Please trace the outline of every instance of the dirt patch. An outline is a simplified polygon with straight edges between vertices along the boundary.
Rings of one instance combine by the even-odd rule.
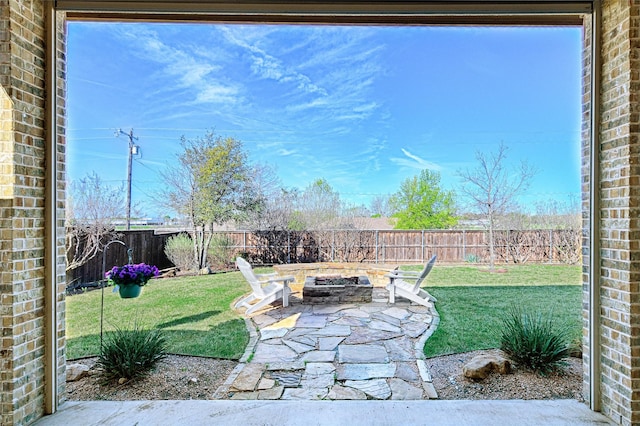
[[[238,362],[234,361],[187,356],[171,355],[159,363],[151,374],[142,379],[121,384],[116,383],[100,384],[100,377],[95,368],[91,370],[92,374],[75,382],[68,382],[66,398],[70,400],[120,400],[213,399],[213,394],[225,381]],[[543,376],[518,368],[511,374],[505,375],[493,374],[481,382],[477,382],[466,379],[462,373],[462,366],[476,355],[495,350],[473,352],[430,358],[426,360],[433,378],[433,383],[441,399],[575,399],[582,402],[582,360],[578,358],[569,358],[567,367],[561,372]],[[88,358],[82,360],[70,361],[69,364],[80,363],[93,367],[97,358]]]
[[[471,352],[431,358],[426,360],[433,378],[433,383],[438,393],[440,399],[448,399],[452,400],[465,399],[477,400],[482,399],[521,399],[526,400],[539,399],[575,399],[582,402],[582,358],[568,358],[566,367],[561,371],[549,374],[545,376],[515,366],[513,373],[505,375],[494,373],[482,381],[475,381],[465,378],[462,372],[463,366],[475,356],[484,353],[501,353],[496,350]]]
[[[90,375],[74,382],[67,382],[66,396],[68,400],[112,400],[116,401],[131,400],[158,400],[213,399],[213,395],[224,382],[238,363],[236,361],[187,356],[171,355],[159,362],[151,373],[144,378],[120,384],[116,382],[101,384],[102,379],[98,371],[94,368],[97,358],[88,358],[80,360],[69,361],[68,364],[80,363],[91,367]]]

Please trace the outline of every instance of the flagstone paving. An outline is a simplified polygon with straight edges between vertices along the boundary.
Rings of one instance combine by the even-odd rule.
[[[246,320],[252,337],[245,355],[226,383],[216,393],[215,398],[304,400],[317,399],[352,400],[378,399],[409,400],[438,398],[427,367],[423,359],[423,345],[438,323],[435,309],[396,300],[394,305],[388,304],[386,290],[375,287],[372,303],[333,305],[304,305],[297,297],[291,297],[289,307],[269,306]]]

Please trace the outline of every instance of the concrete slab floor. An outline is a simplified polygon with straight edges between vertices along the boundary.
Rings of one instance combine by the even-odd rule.
[[[290,401],[168,400],[149,401],[74,401],[63,404],[58,412],[34,422],[38,426],[102,425],[107,426],[136,425],[140,426],[153,425],[222,425],[226,426],[277,425],[325,425],[329,426],[344,425],[352,426],[367,425],[466,425],[516,425],[521,426],[558,425],[610,425],[614,424],[602,415],[591,411],[586,405],[574,400],[523,401],[519,400],[502,401],[486,400],[465,401],[437,400],[405,401]]]

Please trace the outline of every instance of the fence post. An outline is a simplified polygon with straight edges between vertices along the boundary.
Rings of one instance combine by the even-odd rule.
[[[467,256],[466,253],[466,231],[464,230],[462,230],[462,260],[463,262],[466,261]]]
[[[553,231],[551,228],[549,231],[549,254],[549,263],[553,263]]]
[[[287,264],[290,264],[291,262],[291,247],[290,236],[290,232],[291,231],[287,230]]]
[[[377,229],[375,232],[375,262],[376,264],[379,262],[378,255],[378,250],[379,236],[379,232]]]
[[[331,256],[331,261],[334,262],[335,260],[335,230],[332,230]]]
[[[421,232],[421,262],[424,262],[425,258],[425,243],[424,238],[425,232],[423,229]]]
[[[386,254],[384,242],[384,238],[383,236],[382,243],[382,247],[381,245],[382,251],[382,259],[383,263],[386,263]]]
[[[247,253],[247,243],[246,231],[243,231],[243,253]]]

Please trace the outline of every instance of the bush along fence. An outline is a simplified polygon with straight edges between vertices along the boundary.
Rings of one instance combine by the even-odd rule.
[[[437,253],[439,263],[489,263],[488,238],[486,232],[481,230],[336,230],[295,232],[291,231],[227,231],[215,233],[222,237],[213,240],[225,241],[225,250],[231,254],[229,261],[240,254],[254,264],[274,264],[328,262],[399,263],[422,263]],[[581,230],[507,230],[494,232],[496,261],[503,264],[534,263],[549,263],[578,264],[581,260]],[[156,265],[160,270],[173,266],[164,253],[166,240],[179,232],[158,234],[150,230],[122,231],[122,239],[133,251],[133,259],[135,263],[143,262]],[[102,279],[104,273],[101,269],[102,254],[83,266],[72,272],[75,282],[89,283]],[[106,255],[107,268],[120,264],[127,258],[125,248],[111,246]]]

